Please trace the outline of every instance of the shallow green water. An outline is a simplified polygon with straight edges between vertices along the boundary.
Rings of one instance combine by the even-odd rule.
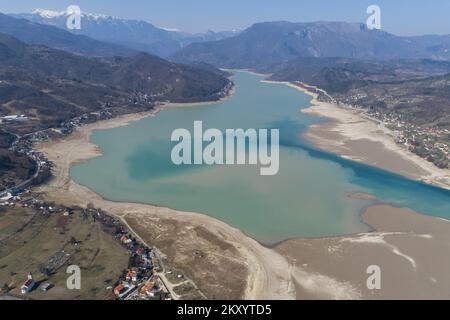
[[[359,220],[359,211],[370,202],[348,198],[348,194],[356,190],[373,194],[381,200],[433,215],[450,218],[450,192],[432,187],[371,167],[343,159],[331,154],[317,150],[301,138],[301,134],[310,125],[324,120],[303,114],[298,110],[310,106],[310,97],[286,85],[262,83],[262,77],[238,71],[234,79],[237,89],[235,95],[224,103],[208,106],[171,109],[164,110],[156,118],[148,118],[123,127],[95,132],[92,140],[102,148],[104,155],[73,167],[71,171],[72,177],[79,183],[89,187],[108,199],[156,204],[182,210],[204,213],[217,218],[237,227],[258,240],[267,243],[273,243],[287,238],[299,236],[323,236],[367,231],[368,227]],[[258,166],[176,166],[172,164],[170,156],[173,144],[170,140],[171,132],[177,128],[186,128],[192,132],[194,120],[203,120],[203,128],[280,128],[280,170],[276,176],[260,176]]]

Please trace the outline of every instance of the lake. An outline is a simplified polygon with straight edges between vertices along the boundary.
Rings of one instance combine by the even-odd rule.
[[[100,146],[103,151],[102,156],[74,166],[70,174],[77,183],[87,186],[109,200],[155,204],[185,211],[199,212],[222,220],[264,243],[271,244],[292,237],[313,237],[346,234],[369,231],[368,226],[361,222],[359,213],[372,202],[349,198],[349,194],[356,191],[370,193],[380,200],[435,216],[450,218],[450,191],[437,188],[319,150],[302,137],[308,126],[326,120],[301,113],[299,109],[309,107],[311,98],[302,92],[283,84],[264,83],[262,76],[244,72],[237,72],[233,80],[236,85],[236,93],[228,100],[218,104],[164,109],[155,117],[141,120],[123,127],[93,132],[92,141]],[[225,166],[209,166],[205,165],[177,166],[171,163],[171,150],[175,143],[170,140],[172,130],[179,128],[185,128],[191,131],[195,120],[202,120],[204,129],[217,128],[223,130],[230,128],[277,128],[280,133],[280,165],[278,174],[273,176],[260,176],[258,166],[243,165]]]

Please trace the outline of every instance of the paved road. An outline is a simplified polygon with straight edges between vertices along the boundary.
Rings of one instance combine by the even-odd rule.
[[[37,167],[35,173],[28,179],[13,187],[0,192],[0,197],[6,195],[6,194],[11,192],[13,189],[22,188],[26,186],[36,178],[37,178],[40,172],[41,168],[40,161],[35,159],[34,157],[29,157],[34,161],[35,161]],[[12,148],[17,142],[20,138],[18,135],[11,133],[12,134],[16,136],[16,139],[11,145]]]

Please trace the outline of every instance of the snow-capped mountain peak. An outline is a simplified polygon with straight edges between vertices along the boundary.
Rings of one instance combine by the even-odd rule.
[[[215,32],[211,31],[206,33],[192,34],[184,32],[174,28],[158,27],[144,20],[126,19],[108,15],[85,12],[81,11],[81,29],[67,29],[67,17],[71,14],[66,11],[62,11],[43,9],[33,9],[32,13],[18,14],[11,14],[11,16],[18,18],[24,18],[36,23],[54,26],[76,34],[87,36],[97,40],[118,44],[139,51],[144,51],[164,57],[168,57],[177,51],[182,47],[194,42],[214,41],[235,35],[233,32]]]
[[[43,9],[37,8],[33,10],[32,10],[31,14],[37,15],[43,18],[48,19],[53,19],[63,17],[68,15],[67,11],[58,11]],[[93,20],[106,19],[119,19],[119,18],[102,14],[91,13],[87,12],[81,12],[81,16],[84,18],[88,18]]]
[[[40,16],[43,18],[51,19],[53,18],[57,18],[66,15],[66,11],[56,11],[43,9],[37,8],[33,10],[32,9],[32,14],[35,14]]]
[[[181,32],[180,30],[176,28],[172,28],[159,26],[154,26],[156,27],[163,30],[170,32]]]

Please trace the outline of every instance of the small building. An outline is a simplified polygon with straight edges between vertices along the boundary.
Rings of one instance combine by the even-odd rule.
[[[137,286],[124,283],[120,283],[114,290],[114,292],[117,297],[121,299],[124,299],[134,291],[136,290],[136,287]]]
[[[132,242],[133,241],[126,236],[124,234],[120,239],[121,242],[125,244],[128,244]]]
[[[145,284],[145,285],[141,287],[140,292],[142,294],[149,294],[154,287],[155,286],[154,282],[150,281]]]
[[[35,281],[34,280],[31,272],[30,272],[27,279],[21,287],[21,292],[22,294],[26,294],[32,291],[35,285]]]
[[[120,296],[120,294],[124,292],[126,287],[125,286],[122,282],[121,284],[117,285],[114,289],[114,293],[116,296]]]
[[[139,292],[141,295],[145,295],[151,297],[156,297],[159,293],[160,295],[161,289],[152,281],[148,281],[144,286],[143,285],[139,291]]]
[[[137,282],[137,277],[138,275],[136,270],[129,270],[126,275],[126,280],[128,281]]]
[[[8,192],[8,193],[5,194],[0,197],[0,201],[7,201],[13,198],[13,195],[12,194]]]
[[[46,291],[50,290],[53,286],[51,283],[47,282],[43,284],[42,287],[42,291],[46,292]]]

